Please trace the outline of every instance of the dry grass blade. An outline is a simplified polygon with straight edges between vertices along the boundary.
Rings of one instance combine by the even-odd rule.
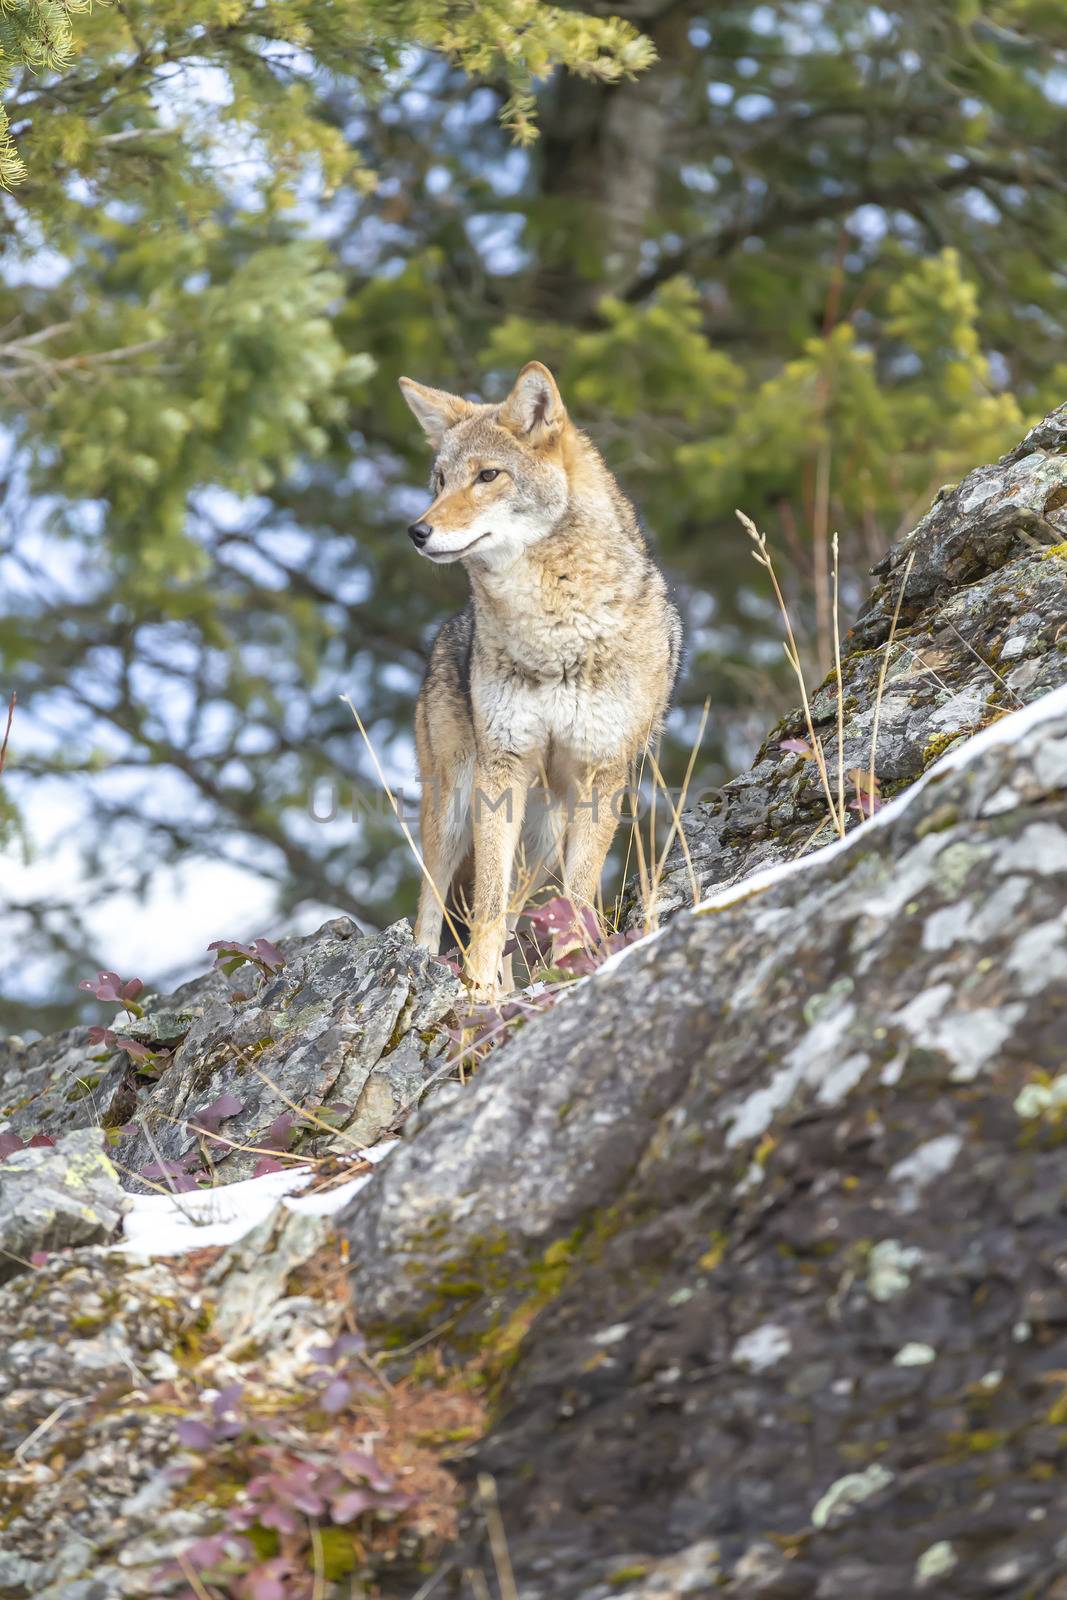
[[[293,1101],[278,1084],[265,1073],[252,1061],[245,1063],[279,1098],[282,1102],[304,1120],[342,1140],[358,1151],[362,1149],[358,1141],[339,1128]]]
[[[174,1188],[144,1177],[141,1173],[121,1162],[112,1155],[108,1157],[115,1169],[145,1185],[151,1190],[175,1201],[180,1202],[182,1198],[182,1193]],[[183,1213],[191,1223],[194,1219],[192,1213]]]
[[[478,1475],[478,1491],[487,1529],[501,1600],[518,1600],[518,1591],[513,1572],[503,1520],[500,1512],[495,1479],[487,1472]]]
[[[179,1192],[168,1170],[168,1165],[148,1125],[146,1117],[137,1123],[143,1133],[162,1174],[169,1184],[169,1192],[177,1198]]]
[[[320,1528],[314,1518],[309,1517],[308,1522],[309,1534],[312,1552],[313,1570],[312,1600],[326,1600],[327,1590],[327,1582],[324,1544]]]
[[[192,1567],[184,1552],[178,1552],[177,1557],[177,1562],[187,1582],[198,1600],[216,1600],[210,1590],[206,1588],[199,1576]]]
[[[219,1133],[202,1127],[190,1121],[160,1112],[161,1119],[185,1128],[189,1132],[223,1145],[238,1152],[256,1154],[287,1161],[300,1166],[315,1166],[323,1164],[327,1158],[281,1150],[250,1143],[241,1143]],[[370,1168],[371,1162],[362,1162],[361,1168]]]
[[[349,707],[365,745],[372,759],[377,775],[420,871],[431,888],[446,925],[455,941],[458,950],[465,955],[465,948],[436,883],[431,875],[404,819],[361,717],[350,696],[341,694],[340,699]]]
[[[17,697],[16,691],[12,691],[9,701],[4,735],[0,748],[0,774],[2,774],[5,766],[9,739]]]
[[[656,869],[654,887],[657,894],[669,851],[676,834],[685,860],[689,878],[693,905],[699,902],[699,886],[681,819],[696,763],[710,712],[710,697],[705,700],[697,733],[691,748],[677,805],[674,805],[665,783],[663,787],[672,811],[672,823]],[[656,771],[657,781],[663,782],[657,766]]]
[[[631,805],[629,834],[622,869],[622,882],[624,886],[629,876],[630,857],[637,844],[639,883],[643,906],[647,907],[649,885],[644,861],[643,842],[640,838],[640,794],[648,752],[649,743],[647,734],[642,745],[641,762],[635,779],[631,768],[628,776],[630,781],[629,798]]]
[[[678,802],[674,801],[664,780],[657,761],[653,755],[652,760],[654,777],[657,788],[662,788],[672,814],[672,822],[663,847],[654,867],[651,886],[651,920],[658,926],[658,902],[659,890],[669,851],[675,837],[679,840],[689,879],[692,902],[694,906],[698,903],[700,895],[699,886],[681,819],[688,782],[688,775]]]
[[[39,1270],[32,1261],[20,1255],[0,1246],[0,1256],[16,1262],[22,1266],[32,1271]]]
[[[783,649],[799,685],[808,734],[833,825],[839,837],[845,837],[845,821],[843,813],[838,811],[832,790],[821,744],[815,732],[800,655],[790,616],[764,536],[744,512],[737,510],[736,514],[756,547],[753,553],[754,558],[769,574],[787,634],[787,641],[783,643]]]
[[[870,802],[875,793],[875,768],[881,709],[889,663],[907,585],[915,558],[915,551],[911,552],[905,566],[891,622],[891,627],[879,673],[872,727],[872,738],[868,780],[868,797]]]
[[[1019,708],[1024,704],[1021,698],[996,669],[980,655],[976,648],[964,637],[949,619],[945,618],[946,624],[964,646],[974,657],[1012,697]]]
[[[844,820],[845,812],[844,725],[844,698],[840,646],[839,583],[840,570],[839,555],[839,536],[835,531],[832,541],[832,570],[833,592],[832,613],[833,651],[837,701],[837,804],[839,816]]]
[[[446,1559],[419,1588],[411,1598],[411,1600],[428,1600],[444,1578],[454,1570],[454,1562]],[[352,1600],[356,1600],[356,1592],[353,1588]]]

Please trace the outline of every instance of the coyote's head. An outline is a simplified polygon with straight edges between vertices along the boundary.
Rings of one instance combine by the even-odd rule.
[[[530,362],[522,369],[508,397],[500,404],[475,404],[453,394],[400,377],[400,389],[436,452],[431,481],[433,501],[407,531],[421,553],[439,564],[468,559],[492,566],[507,565],[526,548],[554,530],[569,502],[569,484],[564,454],[569,422],[553,376],[540,362]]]

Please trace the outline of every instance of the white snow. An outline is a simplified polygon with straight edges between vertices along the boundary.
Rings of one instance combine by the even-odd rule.
[[[337,1212],[370,1181],[372,1173],[361,1174],[334,1188],[309,1195],[300,1193],[313,1180],[314,1168],[310,1165],[295,1165],[285,1171],[181,1194],[129,1194],[130,1206],[123,1219],[124,1241],[117,1247],[142,1257],[167,1257],[210,1246],[233,1244],[265,1219],[279,1204],[288,1210],[305,1215],[324,1216]],[[375,1163],[384,1158],[398,1141],[386,1140],[359,1152],[360,1157]]]

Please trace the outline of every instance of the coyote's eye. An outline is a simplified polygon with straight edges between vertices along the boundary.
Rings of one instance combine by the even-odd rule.
[[[488,468],[479,472],[476,481],[482,483],[489,483],[496,479],[499,475],[499,469],[492,468]]]

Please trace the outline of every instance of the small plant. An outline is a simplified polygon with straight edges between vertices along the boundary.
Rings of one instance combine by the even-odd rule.
[[[844,689],[840,648],[839,605],[839,558],[837,534],[832,539],[832,648],[836,694],[836,786],[832,783],[823,748],[816,731],[797,640],[765,535],[746,514],[738,509],[737,516],[755,548],[751,554],[769,576],[787,636],[783,644],[784,653],[798,683],[808,738],[794,737],[779,741],[778,748],[816,763],[830,822],[839,838],[845,837],[848,810],[857,812],[862,820],[872,817],[883,805],[875,768],[881,711],[887,673],[905,594],[915,556],[914,550],[905,564],[877,681],[868,769],[853,768],[846,774],[855,794],[846,802],[846,775],[844,765]]]
[[[137,1066],[138,1071],[142,1076],[157,1077],[170,1059],[171,1051],[155,1051],[148,1045],[114,1029],[101,1025],[93,1025],[88,1030],[90,1043],[104,1046],[105,1052],[122,1049]],[[123,981],[116,972],[99,971],[94,979],[82,980],[77,987],[92,994],[99,1000],[121,1006],[128,1017],[140,1019],[146,1014],[138,999],[145,989],[142,980],[135,978]]]
[[[81,980],[79,988],[93,994],[97,999],[122,1005],[129,1014],[139,1017],[144,1015],[143,1009],[137,1002],[137,998],[144,990],[144,983],[137,977],[123,982],[115,972],[98,972],[96,979]]]
[[[4,1161],[7,1157],[23,1149],[55,1146],[55,1140],[52,1136],[40,1134],[33,1135],[27,1140],[23,1140],[19,1135],[12,1132],[0,1133],[0,1162]]]
[[[176,1423],[177,1441],[189,1456],[172,1469],[174,1480],[201,1503],[212,1503],[214,1487],[225,1489],[218,1528],[189,1546],[155,1575],[159,1585],[185,1581],[181,1600],[314,1600],[327,1592],[326,1585],[344,1579],[356,1593],[373,1554],[393,1555],[406,1540],[427,1538],[435,1545],[454,1531],[457,1489],[437,1460],[436,1441],[480,1432],[481,1408],[469,1394],[432,1390],[421,1393],[387,1384],[367,1357],[363,1336],[351,1329],[312,1353],[303,1389],[280,1400],[277,1391],[261,1393],[239,1382],[202,1397],[194,1412]]]
[[[230,940],[213,941],[208,947],[209,951],[216,951],[214,967],[229,975],[246,963],[255,965],[265,978],[272,977],[285,966],[285,957],[275,944],[264,938],[259,938],[248,944]]]

